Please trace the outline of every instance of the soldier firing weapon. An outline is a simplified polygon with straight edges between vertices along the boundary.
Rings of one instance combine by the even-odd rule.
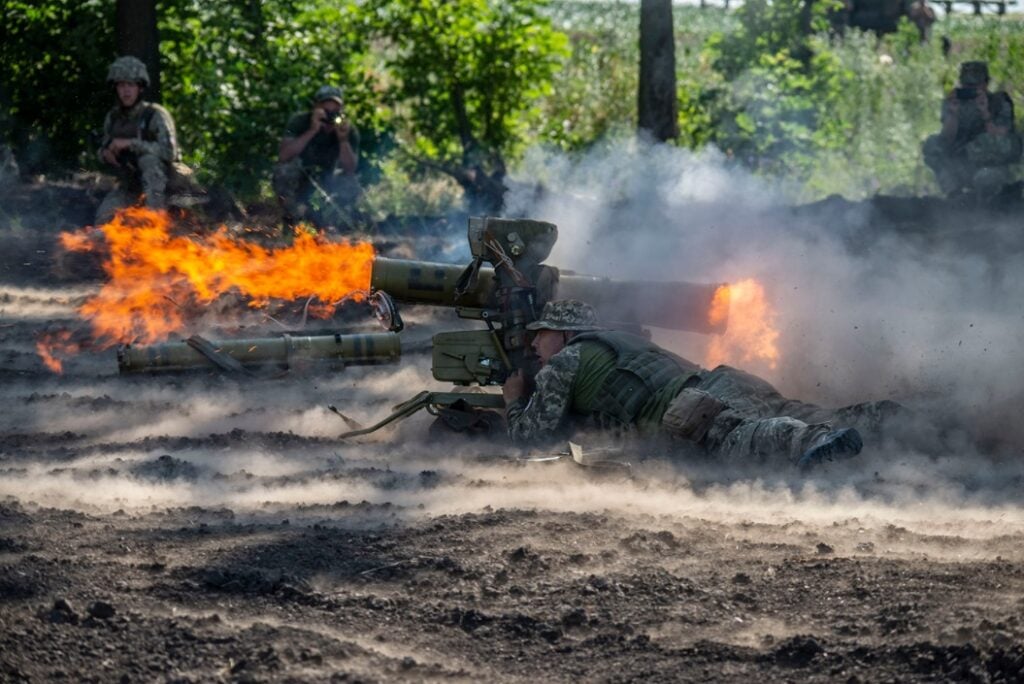
[[[728,304],[725,285],[678,282],[627,282],[570,273],[544,263],[557,239],[556,225],[532,219],[473,218],[469,219],[468,238],[473,260],[468,266],[378,258],[374,261],[371,279],[378,316],[384,323],[392,316],[399,320],[393,300],[453,307],[459,317],[481,321],[486,329],[437,333],[432,340],[432,373],[435,379],[461,386],[500,386],[510,374],[522,369],[531,377],[538,367],[530,345],[532,334],[527,329],[549,300],[572,297],[593,303],[604,319],[627,330],[645,325],[709,334],[725,332]],[[395,407],[393,413],[372,426],[342,433],[341,438],[365,435],[426,408],[456,431],[494,428],[496,414],[492,410],[505,408],[501,394],[463,390],[448,392],[425,391]]]

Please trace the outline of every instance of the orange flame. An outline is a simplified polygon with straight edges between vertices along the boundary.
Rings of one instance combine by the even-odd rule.
[[[77,352],[80,345],[72,340],[72,334],[69,330],[42,334],[36,341],[36,350],[45,366],[54,373],[59,374],[63,372],[63,358]]]
[[[187,326],[189,308],[198,305],[206,306],[230,292],[243,296],[254,309],[265,305],[272,299],[310,299],[309,314],[330,317],[336,303],[347,297],[360,299],[369,288],[374,250],[371,243],[328,242],[307,234],[298,234],[291,246],[272,249],[232,237],[224,227],[209,235],[174,235],[168,214],[140,207],[124,210],[101,229],[109,255],[103,266],[110,280],[77,310],[92,324],[94,337],[104,346],[125,342],[154,343]],[[96,250],[101,242],[80,233],[61,238],[68,249]]]
[[[713,296],[711,304],[708,311],[708,322],[712,328],[716,328],[727,325],[730,307],[730,295],[731,291],[729,285],[721,285],[716,290]]]
[[[69,252],[86,252],[93,251],[96,247],[94,239],[95,231],[91,229],[87,229],[74,233],[62,233],[58,238],[63,249]]]
[[[779,333],[775,326],[776,312],[767,299],[763,286],[754,279],[747,279],[721,287],[716,291],[709,313],[709,321],[713,324],[721,321],[728,315],[728,326],[724,334],[711,338],[704,365],[709,368],[722,364],[741,366],[764,365],[771,369],[776,368],[780,355],[777,345]]]

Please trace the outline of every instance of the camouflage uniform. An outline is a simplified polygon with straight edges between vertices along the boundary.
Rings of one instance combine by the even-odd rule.
[[[515,443],[556,438],[576,427],[594,427],[633,431],[645,436],[663,435],[697,445],[718,459],[747,462],[780,456],[795,464],[806,458],[814,449],[830,441],[843,438],[847,454],[859,452],[860,439],[855,430],[833,430],[832,423],[874,430],[899,407],[891,402],[861,404],[834,411],[782,397],[768,382],[725,365],[708,371],[659,348],[644,339],[624,333],[600,331],[592,308],[580,302],[566,300],[549,303],[532,329],[570,330],[578,333],[564,349],[552,356],[536,377],[533,395],[510,402],[505,409],[510,437]],[[634,407],[621,410],[635,398]],[[632,381],[636,389],[622,389]]]
[[[340,144],[334,132],[319,131],[298,156],[286,162],[277,162],[273,174],[273,187],[281,202],[288,222],[308,219],[319,226],[349,219],[361,194],[358,178],[338,166]],[[312,110],[293,115],[285,127],[284,138],[300,137],[309,127]],[[342,104],[340,89],[326,86],[319,89],[314,97],[315,103],[333,100]],[[348,140],[353,152],[358,156],[360,137],[356,127],[351,125]],[[336,217],[337,210],[320,197],[314,185],[314,181],[330,196],[331,200],[346,216]],[[320,204],[319,209],[314,209],[312,204]]]
[[[105,197],[96,213],[96,225],[105,223],[112,219],[116,210],[135,204],[143,194],[146,206],[156,209],[165,208],[167,196],[187,184],[186,177],[190,171],[182,163],[176,137],[174,121],[169,112],[159,105],[144,101],[140,98],[131,108],[125,108],[118,104],[108,112],[104,120],[102,141],[98,152],[101,162],[103,150],[116,138],[132,138],[132,144],[118,155],[120,166],[115,167],[119,185]],[[149,80],[144,63],[132,57],[121,57],[112,64],[107,78],[108,84],[123,81],[136,81],[143,87],[148,86]]]
[[[923,153],[926,164],[931,168],[942,191],[947,194],[957,193],[966,188],[975,191],[982,199],[994,196],[1005,185],[1012,182],[1014,175],[1012,167],[1021,157],[1021,138],[1014,128],[1013,102],[1005,91],[987,94],[990,124],[1006,131],[1005,133],[989,133],[980,109],[973,100],[962,100],[954,113],[950,99],[943,100],[941,118],[944,124],[956,115],[957,125],[954,136],[939,134],[928,136],[923,145]],[[961,85],[969,87],[987,87],[988,79],[987,65],[983,62],[966,62],[961,65]]]

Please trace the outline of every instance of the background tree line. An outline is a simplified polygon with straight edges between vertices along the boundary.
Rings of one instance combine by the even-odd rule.
[[[593,144],[636,133],[641,13],[637,4],[531,0],[228,0],[159,0],[154,3],[159,40],[161,100],[176,116],[183,152],[203,181],[223,184],[245,197],[265,193],[281,130],[290,113],[304,109],[314,88],[329,81],[345,87],[349,112],[362,131],[365,181],[379,181],[378,199],[393,209],[423,210],[437,207],[401,206],[413,202],[443,205],[454,197],[451,192],[409,194],[409,185],[443,175],[466,187],[496,179],[532,144],[583,155]],[[687,148],[715,145],[735,164],[798,181],[805,199],[833,192],[856,196],[877,191],[920,193],[934,189],[920,161],[919,142],[938,127],[938,101],[953,82],[960,59],[989,59],[995,82],[1018,100],[1024,80],[1024,31],[1019,17],[955,17],[939,22],[932,43],[920,44],[912,25],[884,38],[849,30],[842,39],[828,32],[829,0],[748,0],[737,10],[675,6],[671,47],[675,63],[675,122],[648,124]],[[0,141],[11,146],[26,174],[95,167],[93,134],[113,100],[104,80],[107,65],[118,54],[117,0],[3,0],[0,52]],[[943,34],[954,46],[947,56],[938,45]]]

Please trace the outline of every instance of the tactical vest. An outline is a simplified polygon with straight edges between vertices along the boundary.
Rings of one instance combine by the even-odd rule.
[[[120,111],[113,117],[110,134],[110,138],[140,138],[147,141],[153,141],[157,137],[152,133],[150,125],[157,109],[153,105],[143,102],[141,106],[141,111],[137,117],[134,113],[126,115]]]
[[[598,343],[611,350],[615,356],[613,364],[588,364],[586,346],[581,352],[581,364],[574,387],[573,410],[590,416],[600,427],[608,429],[633,427],[642,415],[650,412],[652,404],[663,403],[667,406],[669,397],[660,397],[666,401],[659,402],[659,394],[669,389],[673,395],[700,370],[699,366],[658,347],[642,337],[617,331],[600,331],[577,334],[568,344]],[[600,383],[592,396],[582,397],[576,392],[577,386]],[[590,376],[596,373],[605,374],[603,378]],[[653,421],[661,417],[651,415]]]

